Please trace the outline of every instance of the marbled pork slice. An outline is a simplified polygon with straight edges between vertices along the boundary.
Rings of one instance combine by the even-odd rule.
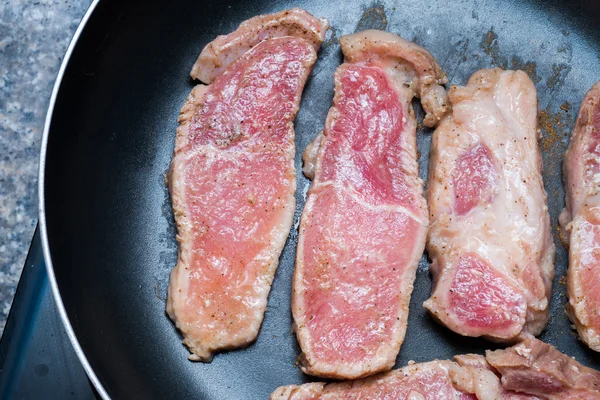
[[[329,384],[317,382],[300,385],[279,386],[271,395],[271,400],[417,400],[579,400],[600,399],[600,372],[586,367],[549,345],[534,338],[530,338],[519,344],[503,350],[488,351],[486,356],[471,354],[459,355],[454,358],[455,362],[437,360],[430,362],[409,365],[403,368],[360,380]]]
[[[424,123],[433,127],[447,111],[447,99],[443,84],[447,81],[438,64],[426,50],[395,35],[379,31],[366,31],[339,38],[346,61],[335,73],[335,97],[324,130],[306,150],[304,158],[305,174],[314,178],[301,219],[292,300],[295,331],[303,353],[300,358],[302,371],[311,375],[342,379],[359,378],[392,368],[406,332],[408,307],[416,270],[424,248],[428,219],[418,171],[416,141],[416,121],[410,102],[418,94],[427,113]]]
[[[278,387],[271,395],[271,400],[405,400],[539,400],[538,397],[506,390],[501,385],[500,380],[495,371],[487,363],[484,357],[479,355],[457,356],[457,362],[437,360],[430,362],[409,365],[400,369],[391,371],[367,378],[354,381],[327,384],[318,382],[299,385],[293,385]],[[464,359],[469,362],[464,364]]]
[[[211,83],[226,70],[228,66],[242,56],[250,49],[262,41],[270,38],[290,36],[304,39],[311,44],[315,51],[319,51],[328,27],[328,22],[323,19],[318,19],[302,9],[296,8],[276,13],[256,16],[241,23],[237,30],[227,35],[221,35],[205,46],[194,65],[190,74],[194,78],[206,84]]]
[[[181,111],[169,181],[175,219],[178,231],[179,255],[178,263],[172,271],[168,293],[167,312],[183,335],[183,342],[191,351],[190,360],[210,361],[216,351],[245,346],[255,340],[261,325],[271,285],[281,252],[291,227],[295,205],[294,131],[293,126],[303,88],[316,58],[316,50],[324,37],[328,24],[298,9],[250,19],[236,31],[206,46],[193,70],[193,75],[204,79],[210,86],[198,85],[193,89]],[[290,24],[290,14],[295,22]]]
[[[600,351],[600,82],[594,85],[586,95],[581,105],[578,117],[563,164],[566,199],[566,206],[560,217],[561,225],[569,238],[569,266],[567,278],[569,301],[567,306],[568,314],[578,331],[581,339],[593,350]]]
[[[451,87],[449,95],[453,113],[435,130],[432,141],[427,193],[430,222],[427,249],[432,262],[431,269],[434,280],[434,291],[424,305],[435,319],[461,335],[486,337],[495,341],[512,342],[539,334],[547,323],[549,302],[554,269],[553,265],[555,252],[542,178],[541,152],[538,146],[537,113],[537,99],[534,85],[523,71],[480,70],[472,76],[466,87]]]

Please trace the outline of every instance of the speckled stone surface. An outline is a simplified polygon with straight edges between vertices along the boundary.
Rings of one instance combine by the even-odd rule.
[[[38,217],[37,210],[37,181],[39,152],[45,116],[51,92],[59,66],[69,42],[81,19],[92,0],[45,0],[41,1],[21,0],[1,0],[0,5],[0,333],[3,330]]]

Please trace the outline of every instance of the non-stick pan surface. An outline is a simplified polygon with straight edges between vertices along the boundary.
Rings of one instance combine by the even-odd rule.
[[[563,204],[561,162],[582,96],[600,76],[600,5],[592,1],[519,1],[469,0],[450,2],[444,0],[342,1],[299,0],[295,1],[195,1],[101,0],[91,14],[67,62],[47,125],[47,152],[41,168],[41,217],[50,272],[73,331],[103,395],[121,399],[265,399],[277,386],[308,381],[295,364],[299,349],[291,330],[290,293],[297,233],[293,228],[283,252],[258,341],[246,349],[217,355],[211,364],[192,363],[176,329],[164,313],[169,272],[178,258],[175,231],[165,176],[172,155],[178,111],[194,84],[187,74],[203,46],[217,35],[233,31],[240,22],[255,15],[298,6],[330,20],[332,28],[305,91],[296,125],[297,222],[309,183],[301,174],[301,152],[322,127],[333,96],[333,71],[341,63],[338,36],[367,28],[385,29],[428,48],[446,71],[452,84],[465,84],[469,76],[478,69],[495,66],[525,70],[536,84],[540,103],[544,176],[557,247],[556,270],[549,326],[540,337],[588,366],[600,368],[600,357],[579,342],[564,313],[567,255],[558,235],[557,218]],[[420,263],[411,304],[407,336],[397,361],[398,366],[471,352],[480,353],[493,345],[483,340],[460,337],[431,321],[421,305],[432,289],[426,257]],[[418,130],[421,176],[426,177],[431,130]]]

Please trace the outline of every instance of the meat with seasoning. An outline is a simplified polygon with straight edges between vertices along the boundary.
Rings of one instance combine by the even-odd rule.
[[[270,400],[418,400],[539,400],[538,397],[506,390],[502,386],[496,372],[486,361],[484,357],[479,355],[470,354],[456,357],[456,362],[435,360],[435,361],[417,364],[411,363],[405,367],[360,380],[338,383],[312,383],[279,387],[271,395]]]
[[[435,131],[432,139],[427,194],[430,222],[427,250],[432,261],[431,270],[434,280],[434,291],[424,305],[434,318],[455,332],[466,336],[483,337],[502,342],[513,342],[538,335],[548,322],[548,308],[554,271],[555,247],[553,243],[545,191],[542,180],[542,161],[538,141],[538,107],[535,87],[525,72],[488,69],[474,73],[465,87],[453,86],[448,93],[453,112]]]
[[[390,369],[394,364],[406,331],[408,308],[417,266],[423,252],[428,224],[426,203],[422,195],[423,184],[418,171],[416,141],[416,121],[411,104],[414,95],[419,96],[426,112],[424,124],[434,126],[448,110],[444,84],[446,79],[438,64],[426,50],[393,34],[372,30],[341,37],[340,41],[345,61],[335,72],[335,97],[323,130],[304,153],[304,172],[313,179],[301,219],[292,297],[292,307],[295,330],[302,352],[300,360],[302,370],[307,374],[338,379],[354,379]]]
[[[456,356],[453,361],[435,361],[418,364],[410,363],[405,367],[360,380],[328,384],[319,382],[279,387],[271,395],[271,400],[453,400],[589,400],[600,398],[600,372],[587,368],[568,356],[560,352],[552,346],[533,338],[505,350],[487,351],[486,356],[470,354]]]
[[[597,82],[588,92],[582,102],[577,120],[563,164],[566,201],[566,206],[560,217],[560,223],[569,241],[569,266],[567,278],[569,302],[567,306],[568,314],[578,331],[581,339],[593,350],[600,351],[600,82]]]
[[[169,181],[174,214],[178,232],[179,254],[177,265],[172,269],[168,293],[167,312],[183,335],[183,342],[191,352],[190,360],[210,361],[215,352],[247,345],[255,340],[259,332],[279,257],[292,225],[295,203],[296,176],[294,164],[295,151],[293,121],[298,111],[301,93],[317,57],[316,52],[324,38],[328,24],[299,9],[251,18],[229,35],[219,37],[205,47],[192,70],[192,76],[204,82],[193,89],[181,111]]]
[[[403,368],[360,380],[338,383],[312,383],[280,387],[271,394],[270,400],[382,400],[386,399],[403,400],[476,400],[479,398],[474,394],[477,384],[488,392],[493,385],[497,391],[501,390],[498,379],[491,371],[468,367],[462,368],[456,363],[449,361],[436,361],[426,363],[410,365]],[[486,382],[483,386],[480,382]]]

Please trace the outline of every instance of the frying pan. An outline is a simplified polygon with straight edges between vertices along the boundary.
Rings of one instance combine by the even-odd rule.
[[[317,0],[194,1],[104,0],[94,2],[85,16],[62,64],[49,108],[43,140],[40,171],[40,223],[45,256],[53,292],[68,333],[88,375],[102,397],[120,399],[265,399],[277,386],[308,381],[295,364],[299,349],[291,328],[290,296],[297,232],[292,228],[274,280],[262,329],[256,343],[247,348],[217,355],[211,364],[191,363],[179,334],[164,312],[169,272],[178,258],[174,224],[165,178],[172,154],[179,109],[194,84],[187,74],[204,45],[217,35],[231,32],[242,21],[252,16],[297,6],[329,19],[333,25],[304,93],[296,128],[297,207],[295,218],[299,218],[309,183],[301,174],[301,152],[322,127],[333,96],[333,72],[342,60],[337,37],[366,28],[386,29],[426,47],[437,58],[453,84],[464,84],[477,69],[495,66],[526,70],[537,86],[540,108],[545,182],[557,248],[556,269],[550,323],[540,337],[588,366],[600,368],[600,357],[579,342],[564,313],[567,255],[555,223],[564,201],[561,172],[562,157],[583,95],[600,76],[600,3],[592,1],[524,1],[466,0],[449,3],[445,0],[347,1],[325,2]],[[463,338],[434,323],[421,306],[432,290],[427,258],[422,257],[411,302],[407,336],[395,365],[404,366],[410,360],[421,362],[468,352],[480,353],[495,345],[483,340]],[[418,129],[421,176],[426,178],[431,129]]]

